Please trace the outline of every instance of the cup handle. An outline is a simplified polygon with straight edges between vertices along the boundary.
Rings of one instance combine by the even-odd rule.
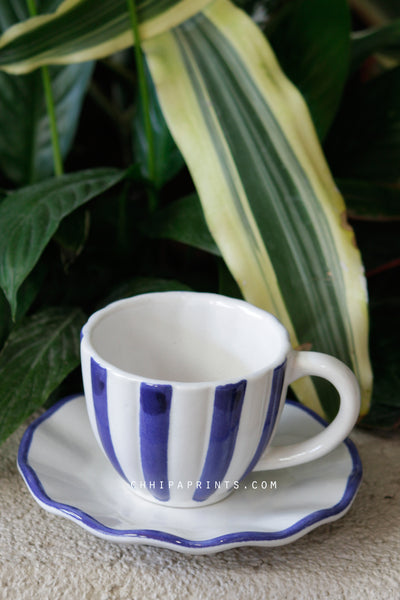
[[[298,352],[293,350],[289,359],[286,380],[287,385],[300,378],[307,375],[313,375],[323,377],[335,386],[340,396],[340,405],[339,410],[335,418],[323,431],[304,441],[285,446],[269,447],[253,469],[254,471],[278,469],[297,465],[314,460],[328,453],[340,444],[348,435],[354,426],[358,418],[360,409],[360,392],[358,383],[352,371],[344,364],[332,356],[321,353],[305,351]]]

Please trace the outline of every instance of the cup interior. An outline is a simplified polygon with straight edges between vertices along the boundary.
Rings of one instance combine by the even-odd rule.
[[[282,362],[287,352],[289,343],[286,330],[273,316],[245,302],[217,295],[186,292],[165,292],[138,296],[117,302],[94,314],[84,328],[85,341],[103,364],[107,363],[129,375],[133,375],[148,379],[176,382],[212,382],[244,378],[253,372],[266,368],[272,368]]]

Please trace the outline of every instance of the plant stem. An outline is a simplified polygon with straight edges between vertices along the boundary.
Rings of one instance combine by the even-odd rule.
[[[368,278],[373,277],[373,276],[381,274],[381,273],[395,268],[400,267],[400,258],[397,258],[392,260],[366,272],[367,279]]]
[[[54,171],[56,176],[63,175],[63,166],[61,153],[57,125],[53,95],[51,85],[50,75],[47,66],[41,68],[43,84],[45,92],[47,109],[50,123],[53,151]]]
[[[155,157],[154,140],[150,115],[150,103],[145,71],[143,55],[140,42],[140,33],[135,0],[127,0],[130,16],[132,30],[134,38],[134,47],[139,89],[142,102],[144,117],[145,128],[148,150],[148,173],[149,179],[152,183],[155,178]],[[149,207],[152,212],[156,207],[157,199],[153,188],[149,187],[148,191],[149,199]]]
[[[59,140],[54,103],[54,99],[52,91],[49,71],[47,66],[43,66],[41,69],[42,79],[46,102],[47,111],[50,125],[53,153],[54,172],[56,176],[63,175],[63,166]],[[31,16],[36,16],[37,12],[35,0],[27,0],[27,5]]]

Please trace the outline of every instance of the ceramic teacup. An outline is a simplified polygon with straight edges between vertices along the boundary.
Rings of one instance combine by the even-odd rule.
[[[160,292],[141,295],[115,302],[92,315],[82,330],[81,357],[84,388],[90,422],[97,441],[116,470],[136,494],[165,506],[198,507],[222,500],[252,471],[290,467],[319,458],[333,449],[348,435],[357,420],[360,405],[358,384],[352,372],[336,358],[320,353],[292,350],[286,329],[274,316],[243,301],[212,294],[192,292]],[[325,430],[308,440],[284,447],[270,447],[285,402],[287,385],[304,375],[318,375],[330,381],[340,393],[340,407],[337,416]]]

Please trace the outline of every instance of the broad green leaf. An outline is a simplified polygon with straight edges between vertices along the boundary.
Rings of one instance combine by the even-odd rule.
[[[127,0],[89,0],[64,0],[54,14],[41,16],[32,18],[7,30],[0,40],[0,69],[17,74],[26,73],[40,66],[48,64],[65,64],[75,62],[82,62],[106,56],[132,45],[133,40]],[[164,0],[160,1],[138,0],[137,7],[141,38],[146,39],[157,35],[185,21],[209,4],[213,0]]]
[[[113,186],[123,178],[124,174],[111,168],[85,171],[71,175],[66,175],[23,188],[7,196],[0,206],[0,230],[2,234],[0,238],[0,284],[11,306],[14,317],[17,305],[17,293],[20,286],[35,265],[63,218],[82,205]]]
[[[148,91],[149,89],[149,109],[153,135],[155,159],[154,172],[152,183],[158,190],[177,174],[184,165],[184,160],[170,133],[160,108],[155,87],[146,69]],[[133,121],[133,146],[134,156],[137,162],[140,166],[141,175],[146,179],[150,179],[150,175],[148,171],[148,146],[145,129],[144,113],[143,109],[142,98],[138,96],[137,107]]]
[[[134,277],[115,288],[110,295],[109,295],[99,304],[98,309],[114,301],[124,298],[146,293],[166,291],[191,291],[192,288],[181,282],[173,279],[169,279],[150,277]]]
[[[329,139],[329,154],[334,170],[335,176],[341,179],[358,179],[381,184],[388,183],[399,183],[400,177],[400,67],[396,67],[378,76],[366,83],[351,88],[335,125],[334,134]]]
[[[43,84],[40,72],[20,77],[14,77],[0,72],[0,168],[9,179],[21,185],[49,177],[53,172],[53,156],[50,129],[43,89]],[[93,63],[78,65],[71,65],[64,67],[54,67],[50,69],[51,82],[54,99],[60,147],[63,158],[67,155],[74,137],[87,84],[93,69]],[[26,0],[2,2],[0,8],[0,30],[4,31],[12,25],[30,17]],[[35,3],[39,12],[47,12],[55,9],[58,2],[43,0]]]
[[[78,309],[68,309],[56,308],[43,310],[24,321],[12,331],[0,355],[0,443],[4,441],[30,414],[44,404],[51,393],[79,363],[79,333],[86,316]]]
[[[0,168],[8,178],[16,183],[25,185],[49,177],[53,172],[53,158],[50,128],[40,72],[17,77],[0,72]],[[82,103],[93,68],[93,63],[85,63],[81,65],[71,65],[63,67],[52,67],[50,71],[60,145],[62,155],[64,159],[70,148],[76,131]]]
[[[346,201],[348,212],[351,217],[373,220],[387,220],[400,219],[400,188],[376,184],[361,180],[342,179],[338,179],[337,184]]]
[[[53,156],[49,121],[45,101],[41,73],[37,72],[26,76],[16,77],[0,72],[0,168],[9,179],[18,184],[27,184],[50,176],[53,172]],[[87,84],[93,69],[93,63],[50,68],[50,73],[61,153],[64,159],[67,155],[74,137]],[[2,2],[0,8],[0,30],[3,31],[15,23],[29,18],[29,13],[26,0],[19,0],[15,2]],[[59,2],[47,0],[35,3],[39,12],[47,12],[53,10]]]
[[[350,52],[350,15],[347,0],[293,0],[287,7],[281,18],[267,26],[268,38],[285,73],[302,93],[307,103],[320,139],[323,139],[331,124],[338,107],[348,72]]]
[[[145,234],[151,237],[168,239],[180,242],[211,253],[220,256],[220,251],[211,235],[207,226],[199,199],[196,193],[171,203],[164,208],[159,210],[146,222],[142,228]]]
[[[379,53],[395,58],[396,60],[400,59],[400,19],[398,19],[382,27],[365,30],[358,32],[354,32],[351,37],[351,66],[353,72],[362,64],[365,59],[374,54]]]
[[[147,41],[143,45],[168,125],[184,156],[198,191],[208,226],[230,270],[247,300],[274,313],[286,325],[294,346],[304,346],[336,355],[353,367],[362,385],[362,413],[367,411],[371,389],[371,374],[368,353],[368,321],[365,283],[360,255],[354,244],[353,232],[345,220],[345,206],[329,172],[305,105],[299,93],[283,75],[263,35],[247,16],[225,0],[217,0],[200,15],[169,32]],[[296,391],[306,403],[321,411],[321,404],[332,417],[336,401],[328,391],[318,397],[316,390],[321,384],[307,381],[296,384]]]

